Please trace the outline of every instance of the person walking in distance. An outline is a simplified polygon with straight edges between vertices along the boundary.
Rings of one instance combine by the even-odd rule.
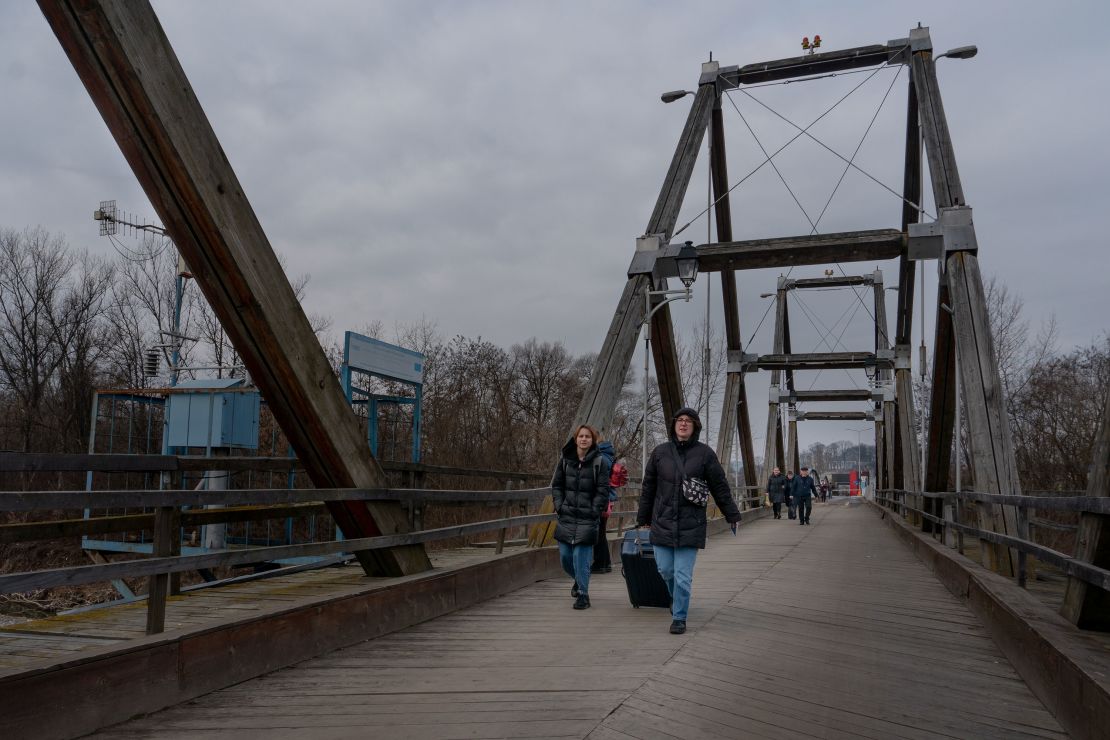
[[[588,593],[594,546],[598,538],[601,515],[608,505],[610,465],[598,450],[598,433],[589,425],[580,425],[564,447],[554,473],[551,485],[554,508],[557,515],[557,523],[554,539],[558,542],[561,564],[565,572],[576,580],[571,593],[576,600],[573,606],[577,610],[591,607]]]
[[[767,488],[767,493],[773,509],[773,517],[776,519],[781,519],[781,508],[786,499],[786,477],[781,474],[780,468],[776,466],[773,471],[768,481]]]
[[[792,495],[793,485],[795,480],[795,476],[793,470],[788,470],[786,474],[785,487],[785,501],[788,511],[788,518],[793,521],[796,517],[796,510],[797,512],[796,502]]]
[[[710,494],[735,534],[737,524],[742,517],[732,497],[725,473],[714,451],[699,440],[702,422],[693,408],[682,408],[673,416],[669,442],[658,445],[651,453],[645,470],[637,516],[637,525],[642,528],[649,527],[657,567],[672,597],[672,635],[685,633],[691,595],[693,571],[698,550],[706,546],[707,500]]]
[[[606,537],[609,512],[612,507],[612,503],[617,497],[609,480],[607,489],[608,493],[606,509],[602,512],[599,525],[598,536],[594,546],[591,573],[595,574],[611,572],[611,555]],[[609,463],[611,470],[615,468],[615,451],[611,441],[599,441],[598,449],[600,454]]]
[[[816,492],[813,478],[808,475],[808,468],[803,466],[800,471],[800,475],[794,479],[791,494],[796,506],[800,525],[809,525],[812,507],[812,499]]]

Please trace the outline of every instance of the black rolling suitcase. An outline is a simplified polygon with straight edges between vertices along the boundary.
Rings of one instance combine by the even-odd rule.
[[[671,604],[671,598],[665,583],[657,570],[653,548],[648,539],[648,535],[634,529],[625,532],[621,548],[622,574],[625,580],[631,604],[636,608],[643,606],[669,608]]]

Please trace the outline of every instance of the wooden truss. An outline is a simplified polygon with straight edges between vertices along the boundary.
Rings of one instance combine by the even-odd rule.
[[[654,254],[638,252],[575,420],[606,429],[610,424],[645,313],[643,290],[663,287],[668,273],[660,265],[678,247],[669,243],[706,127],[711,128],[710,159],[718,242],[697,245],[700,272],[721,271],[727,340],[730,361],[717,453],[726,460],[737,434],[747,485],[758,485],[743,373],[752,367],[771,369],[773,386],[788,394],[799,394],[793,386],[794,369],[835,362],[842,366],[877,365],[879,384],[893,389],[874,412],[881,487],[911,490],[947,490],[954,430],[955,374],[959,372],[968,414],[973,475],[977,491],[1018,494],[1020,486],[989,326],[971,211],[964,196],[936,76],[929,29],[915,27],[906,38],[881,44],[735,67],[704,64],[694,100],[646,232],[665,246]],[[745,85],[874,66],[904,64],[909,70],[901,228],[733,242],[721,107],[724,92]],[[891,340],[880,286],[876,284],[876,350],[833,359],[791,354],[786,291],[792,287],[780,283],[777,296],[776,331],[772,353],[747,362],[741,343],[734,270],[882,260],[898,258],[898,306]],[[916,261],[936,258],[940,275],[930,413],[924,463],[918,449],[909,358]],[[683,403],[670,314],[665,307],[652,317],[650,332],[664,415],[667,419]],[[785,467],[787,455],[796,456],[796,436],[783,425],[776,409],[782,398],[771,400],[764,460]],[[1016,535],[1013,507],[980,508],[981,527]],[[935,222],[920,224],[923,166],[921,154],[922,138],[938,216]],[[1013,573],[1016,556],[1005,548],[983,544],[987,563],[1006,575]]]
[[[133,171],[315,485],[322,488],[387,488],[386,475],[371,455],[329,363],[150,4],[142,0],[40,0],[41,9]],[[328,508],[347,539],[408,532],[408,520],[398,503],[330,502]],[[402,575],[428,569],[431,565],[421,544],[356,554],[367,574]]]

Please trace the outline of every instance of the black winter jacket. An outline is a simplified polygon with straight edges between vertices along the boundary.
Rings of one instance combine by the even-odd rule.
[[[562,454],[555,470],[551,484],[554,507],[558,518],[554,538],[558,541],[573,545],[594,544],[597,540],[601,513],[608,507],[609,483],[611,468],[609,462],[600,454],[596,445],[587,452],[584,460],[579,461],[575,441],[572,437],[562,450]]]
[[[791,494],[795,501],[811,498],[816,493],[814,479],[810,476],[805,476],[797,475],[793,480]]]
[[[706,480],[713,498],[729,523],[739,522],[742,517],[732,497],[725,473],[715,453],[707,444],[697,442],[701,429],[697,427],[690,439],[679,443],[671,432],[672,441],[655,447],[649,459],[644,477],[637,517],[638,526],[651,525],[650,542],[659,546],[704,548],[706,543],[707,509],[688,502],[681,494],[681,477],[671,445],[675,443],[687,477]]]
[[[787,495],[787,481],[785,475],[780,474],[770,476],[767,486],[767,490],[771,503],[783,503]]]

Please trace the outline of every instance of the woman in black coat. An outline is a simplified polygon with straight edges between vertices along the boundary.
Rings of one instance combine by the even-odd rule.
[[[700,418],[695,410],[683,407],[674,415],[670,442],[656,446],[649,458],[644,475],[637,519],[638,527],[650,527],[650,540],[653,545],[657,567],[672,596],[672,634],[682,634],[685,630],[691,590],[693,570],[698,550],[706,546],[707,507],[688,501],[682,494],[682,478],[697,478],[707,483],[709,491],[735,532],[735,524],[741,520],[741,514],[732,498],[726,475],[713,450],[707,445],[698,441],[701,429]]]
[[[590,607],[588,592],[594,544],[597,540],[601,515],[608,506],[610,463],[598,451],[598,433],[589,425],[580,425],[573,436],[564,447],[551,484],[554,507],[557,515],[557,524],[554,537],[558,543],[562,568],[576,580],[571,593],[576,598],[574,609],[585,609]]]

